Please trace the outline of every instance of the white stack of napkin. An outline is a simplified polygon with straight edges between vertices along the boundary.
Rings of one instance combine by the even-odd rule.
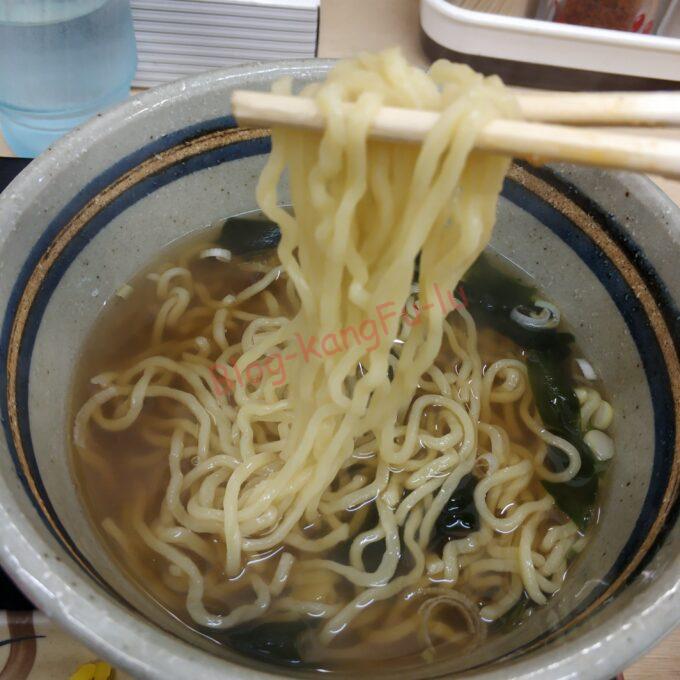
[[[250,61],[275,60],[314,57],[316,53],[319,9],[319,0],[131,0],[138,50],[138,69],[133,86],[149,87],[207,70]]]

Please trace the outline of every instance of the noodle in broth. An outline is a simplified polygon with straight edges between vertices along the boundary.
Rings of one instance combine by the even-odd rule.
[[[240,631],[264,630],[268,657],[331,667],[370,658],[385,659],[472,649],[483,640],[490,625],[527,600],[541,606],[561,587],[569,559],[585,545],[582,528],[560,511],[544,483],[563,484],[583,471],[582,449],[546,428],[538,412],[522,347],[490,329],[479,329],[470,311],[451,293],[488,243],[509,158],[474,150],[475,135],[490,118],[516,116],[516,105],[498,79],[481,77],[465,67],[437,61],[428,75],[408,65],[396,51],[340,62],[324,83],[308,86],[301,94],[315,98],[327,119],[324,134],[283,128],[272,130],[273,150],[260,178],[256,197],[263,213],[281,227],[277,256],[239,257],[213,243],[186,244],[120,293],[111,322],[128,328],[129,337],[116,350],[93,358],[96,376],[77,392],[73,440],[80,477],[92,512],[132,573],[167,607],[198,629],[238,646]],[[440,120],[420,147],[368,140],[368,124],[381,104],[441,111]],[[596,386],[579,390],[582,423],[595,419],[598,433],[610,427],[611,411]],[[281,209],[278,186],[286,171],[294,213]],[[565,464],[558,468],[547,463],[549,449],[560,451]]]

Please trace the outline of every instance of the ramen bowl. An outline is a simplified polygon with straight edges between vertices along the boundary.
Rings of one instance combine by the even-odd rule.
[[[229,112],[229,94],[233,88],[267,89],[284,74],[301,83],[322,78],[330,63],[313,61],[248,66],[209,73],[147,92],[104,114],[66,137],[29,166],[0,197],[1,410],[3,431],[0,446],[0,562],[19,585],[42,610],[112,664],[142,678],[265,678],[283,671],[216,645],[172,616],[133,586],[102,546],[84,508],[69,461],[68,443],[70,390],[83,343],[104,302],[169,243],[226,216],[255,209],[255,183],[271,146],[267,130],[239,130]],[[565,166],[539,168],[516,162],[505,181],[492,246],[537,280],[544,293],[560,306],[581,347],[596,366],[616,412],[614,435],[617,453],[604,478],[600,516],[586,551],[574,563],[561,591],[520,626],[466,657],[403,668],[400,672],[409,678],[444,677],[456,672],[475,678],[608,678],[651,647],[680,621],[680,532],[676,522],[678,509],[680,378],[677,347],[680,322],[680,210],[647,179],[634,175]],[[394,672],[370,670],[373,677],[390,677]]]

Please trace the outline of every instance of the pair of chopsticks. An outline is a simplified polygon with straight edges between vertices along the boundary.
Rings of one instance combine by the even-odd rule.
[[[576,127],[586,125],[629,125],[680,126],[680,93],[522,93],[517,96],[525,120],[494,120],[484,127],[477,139],[478,148],[536,161],[559,161],[657,174],[680,179],[680,141],[635,134],[622,134],[595,128]],[[324,119],[313,100],[301,97],[237,90],[232,95],[232,111],[239,124],[245,126],[261,126],[282,125],[311,129],[323,129]],[[374,118],[369,134],[375,138],[412,143],[421,141],[437,120],[438,114],[433,112],[383,106]]]

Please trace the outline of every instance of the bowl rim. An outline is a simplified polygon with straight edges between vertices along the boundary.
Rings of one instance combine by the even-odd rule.
[[[274,672],[259,670],[222,658],[190,644],[132,612],[94,587],[74,563],[63,561],[55,554],[50,540],[41,536],[15,500],[6,479],[0,478],[0,563],[22,589],[48,616],[109,661],[137,677],[164,678],[195,676],[199,669],[205,679],[226,677],[258,679],[281,677]],[[587,634],[589,642],[577,631],[561,646],[558,660],[553,651],[537,650],[529,657],[520,657],[499,668],[461,676],[489,680],[566,678],[576,673],[595,678],[612,676],[654,645],[680,623],[680,557],[679,553],[653,584]],[[60,159],[77,157],[87,146],[88,139],[115,133],[116,126],[146,109],[167,105],[169,100],[180,97],[190,99],[222,82],[274,71],[327,70],[336,60],[303,59],[252,63],[207,72],[145,91],[108,110],[66,135],[30,164],[7,188],[0,198],[0,215],[6,216],[0,224],[0,260],[6,242],[12,235],[17,218],[38,192],[42,179],[58,172]],[[648,191],[653,188],[654,198],[680,226],[680,207],[647,177],[635,177],[626,181]],[[0,447],[6,453],[4,437]]]

